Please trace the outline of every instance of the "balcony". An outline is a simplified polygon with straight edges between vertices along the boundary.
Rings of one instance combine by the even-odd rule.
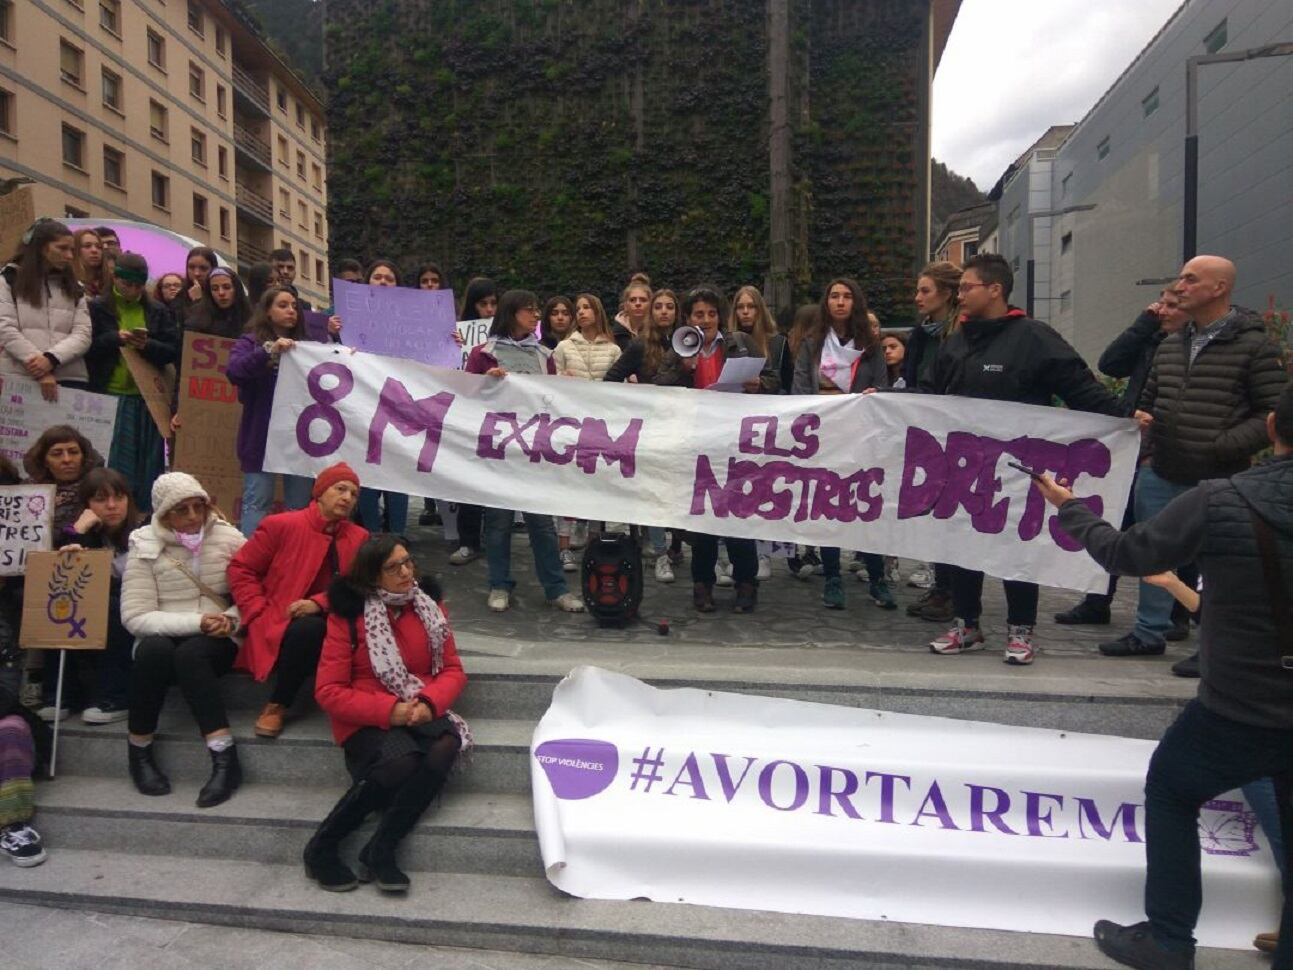
[[[270,108],[269,91],[267,86],[253,77],[247,70],[235,61],[232,65],[232,75],[236,100],[242,105],[266,118],[270,117]]]
[[[235,121],[233,125],[234,131],[234,140],[236,149],[267,172],[272,172],[272,155],[270,145],[241,123]]]
[[[269,251],[261,246],[244,239],[240,238],[238,242],[238,260],[241,266],[249,266],[255,263],[269,262]]]
[[[235,192],[236,204],[240,213],[271,228],[274,228],[274,216],[272,202],[254,190],[242,184],[237,184]],[[244,244],[240,234],[239,249],[241,254]]]

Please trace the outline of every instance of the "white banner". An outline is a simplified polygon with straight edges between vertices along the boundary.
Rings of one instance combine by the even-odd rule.
[[[33,551],[49,551],[52,547],[52,519],[55,500],[56,486],[52,484],[22,484],[0,487],[0,576],[20,576],[24,574],[27,554]]]
[[[533,376],[484,377],[320,345],[300,344],[281,359],[265,464],[266,470],[312,476],[338,459],[351,463],[367,487],[539,513],[683,528],[706,533],[838,547],[968,566],[996,576],[1091,591],[1103,591],[1108,578],[1065,533],[1027,475],[1007,466],[1012,460],[1065,477],[1110,520],[1120,521],[1133,477],[1139,437],[1132,421],[1050,408],[914,394],[807,396],[744,395]]]
[[[550,882],[567,893],[586,898],[632,899],[1089,937],[1097,918],[1129,923],[1142,920],[1145,859],[1143,781],[1154,742],[876,711],[695,689],[658,690],[625,675],[582,666],[561,682],[532,739],[532,793],[543,861]],[[1281,894],[1273,857],[1252,813],[1236,791],[1205,805],[1200,823],[1205,903],[1196,936],[1203,946],[1248,948],[1255,934],[1278,926]]]
[[[58,425],[68,425],[83,433],[106,462],[111,446],[119,399],[113,396],[60,386],[58,400],[50,403],[44,400],[38,382],[22,376],[4,375],[0,380],[0,453],[12,460],[22,471],[22,457],[45,429]]]

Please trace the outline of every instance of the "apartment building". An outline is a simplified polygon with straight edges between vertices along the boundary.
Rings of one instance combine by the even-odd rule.
[[[265,42],[237,4],[216,0],[0,0],[0,178],[30,177],[38,216],[124,218],[154,223],[195,238],[242,267],[266,258],[273,248],[290,248],[296,255],[301,293],[318,304],[328,303],[325,113],[322,103]]]

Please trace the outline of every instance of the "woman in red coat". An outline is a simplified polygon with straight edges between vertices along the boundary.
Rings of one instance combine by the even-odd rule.
[[[254,726],[256,735],[273,739],[282,732],[285,715],[305,681],[314,673],[326,632],[327,592],[333,580],[350,568],[355,555],[369,533],[349,520],[358,500],[359,482],[356,473],[343,461],[323,470],[312,485],[312,500],[306,508],[266,517],[230,562],[228,574],[229,587],[239,608],[246,635],[234,666],[251,672],[257,681],[264,681],[277,669],[276,685]]]
[[[450,710],[467,681],[446,619],[430,593],[418,584],[416,565],[400,537],[384,534],[369,539],[360,549],[347,575],[332,585],[327,635],[317,673],[315,697],[331,718],[334,738],[342,746],[353,784],[316,831],[303,853],[307,875],[328,891],[345,891],[357,886],[356,874],[339,858],[339,842],[360,825],[372,810],[386,807],[374,835],[359,853],[360,880],[375,881],[382,891],[403,892],[409,888],[409,878],[396,866],[396,849],[441,788],[460,753],[469,752],[472,742],[468,724]]]

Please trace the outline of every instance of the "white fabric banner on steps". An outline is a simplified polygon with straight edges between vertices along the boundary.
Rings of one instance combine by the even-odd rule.
[[[1095,919],[1135,923],[1143,917],[1144,851],[1143,780],[1154,742],[877,711],[697,689],[658,690],[623,674],[581,666],[561,682],[532,739],[531,777],[536,824],[546,874],[555,887],[579,897],[683,902],[724,907],[1089,937]],[[1200,821],[1205,901],[1197,938],[1204,945],[1248,949],[1255,934],[1279,926],[1280,885],[1269,846],[1238,791],[1206,804]]]
[[[347,460],[367,487],[539,513],[677,527],[713,534],[839,547],[972,567],[996,576],[1088,591],[1104,591],[1108,577],[1054,522],[1054,511],[1010,460],[1065,477],[1112,522],[1120,522],[1131,484],[1140,439],[1132,421],[1029,405],[912,394],[809,396],[744,395],[533,376],[491,378],[314,344],[301,344],[281,357],[265,462],[265,470],[313,476],[332,462]]]

